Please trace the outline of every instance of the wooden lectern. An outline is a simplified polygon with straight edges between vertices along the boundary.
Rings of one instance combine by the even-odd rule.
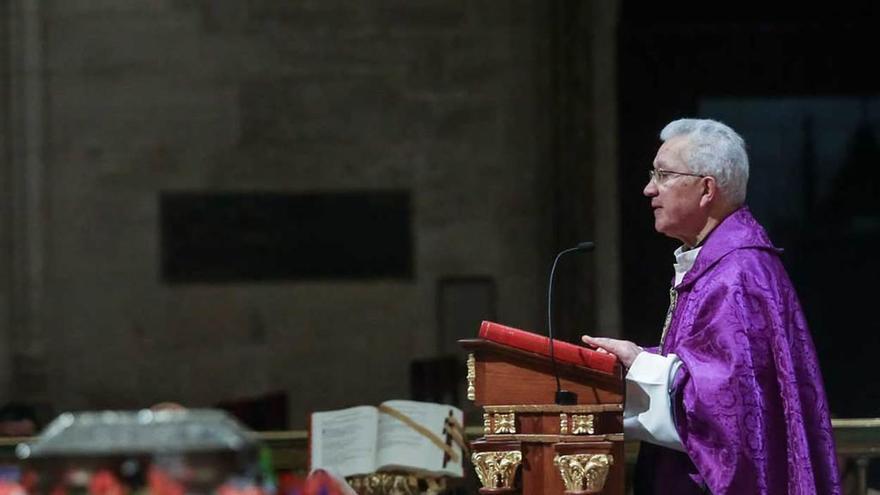
[[[593,494],[622,495],[625,489],[625,466],[622,419],[625,385],[619,363],[611,374],[572,364],[557,362],[556,366],[563,389],[575,392],[576,405],[555,405],[556,382],[552,363],[548,357],[482,339],[459,340],[459,344],[468,352],[468,397],[483,409],[484,436],[472,442],[473,463],[482,484],[480,494],[567,495]]]

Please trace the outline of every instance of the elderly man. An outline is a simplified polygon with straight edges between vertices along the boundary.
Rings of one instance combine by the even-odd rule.
[[[679,494],[839,494],[840,486],[827,402],[813,344],[798,299],[780,260],[778,251],[744,204],[748,174],[748,160],[743,139],[728,126],[712,120],[681,119],[668,124],[659,135],[663,143],[656,155],[644,193],[651,201],[656,231],[683,242],[676,251],[670,304],[657,347],[644,349],[629,341],[583,336],[584,342],[616,355],[628,370],[624,428],[628,438],[642,440],[636,474],[636,493]]]

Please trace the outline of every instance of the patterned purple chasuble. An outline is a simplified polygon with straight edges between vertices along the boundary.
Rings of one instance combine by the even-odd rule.
[[[837,494],[841,492],[828,406],[815,351],[798,299],[775,249],[763,229],[744,206],[726,218],[708,237],[694,264],[677,288],[661,352],[677,354],[684,363],[673,381],[673,417],[687,454],[642,442],[635,478],[635,493],[678,494],[707,493],[718,494]]]

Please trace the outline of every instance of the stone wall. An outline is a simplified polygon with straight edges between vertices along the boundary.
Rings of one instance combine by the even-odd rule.
[[[307,411],[408,396],[408,360],[437,354],[437,279],[453,276],[487,276],[496,280],[497,319],[528,328],[542,328],[547,265],[552,254],[548,108],[547,57],[551,26],[543,2],[303,0],[57,0],[40,2],[45,80],[45,173],[38,176],[44,210],[18,211],[42,227],[43,271],[15,283],[42,286],[36,366],[44,369],[46,391],[10,386],[10,394],[28,400],[46,400],[56,409],[139,407],[171,399],[197,406],[283,389],[290,397],[290,427],[303,427]],[[233,191],[324,192],[402,188],[412,193],[415,267],[413,280],[327,281],[208,285],[166,285],[160,276],[158,199],[161,191]],[[7,331],[27,333],[30,327],[12,321]]]

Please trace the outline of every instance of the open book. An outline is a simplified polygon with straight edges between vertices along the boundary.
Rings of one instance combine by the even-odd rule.
[[[459,426],[463,424],[463,412],[456,407],[434,403],[399,400],[391,400],[382,403],[379,407],[361,406],[338,410],[312,413],[310,424],[310,457],[311,469],[320,468],[330,470],[344,476],[367,474],[379,471],[409,471],[438,476],[463,477],[462,450],[455,437],[462,438],[446,425],[453,424]]]

